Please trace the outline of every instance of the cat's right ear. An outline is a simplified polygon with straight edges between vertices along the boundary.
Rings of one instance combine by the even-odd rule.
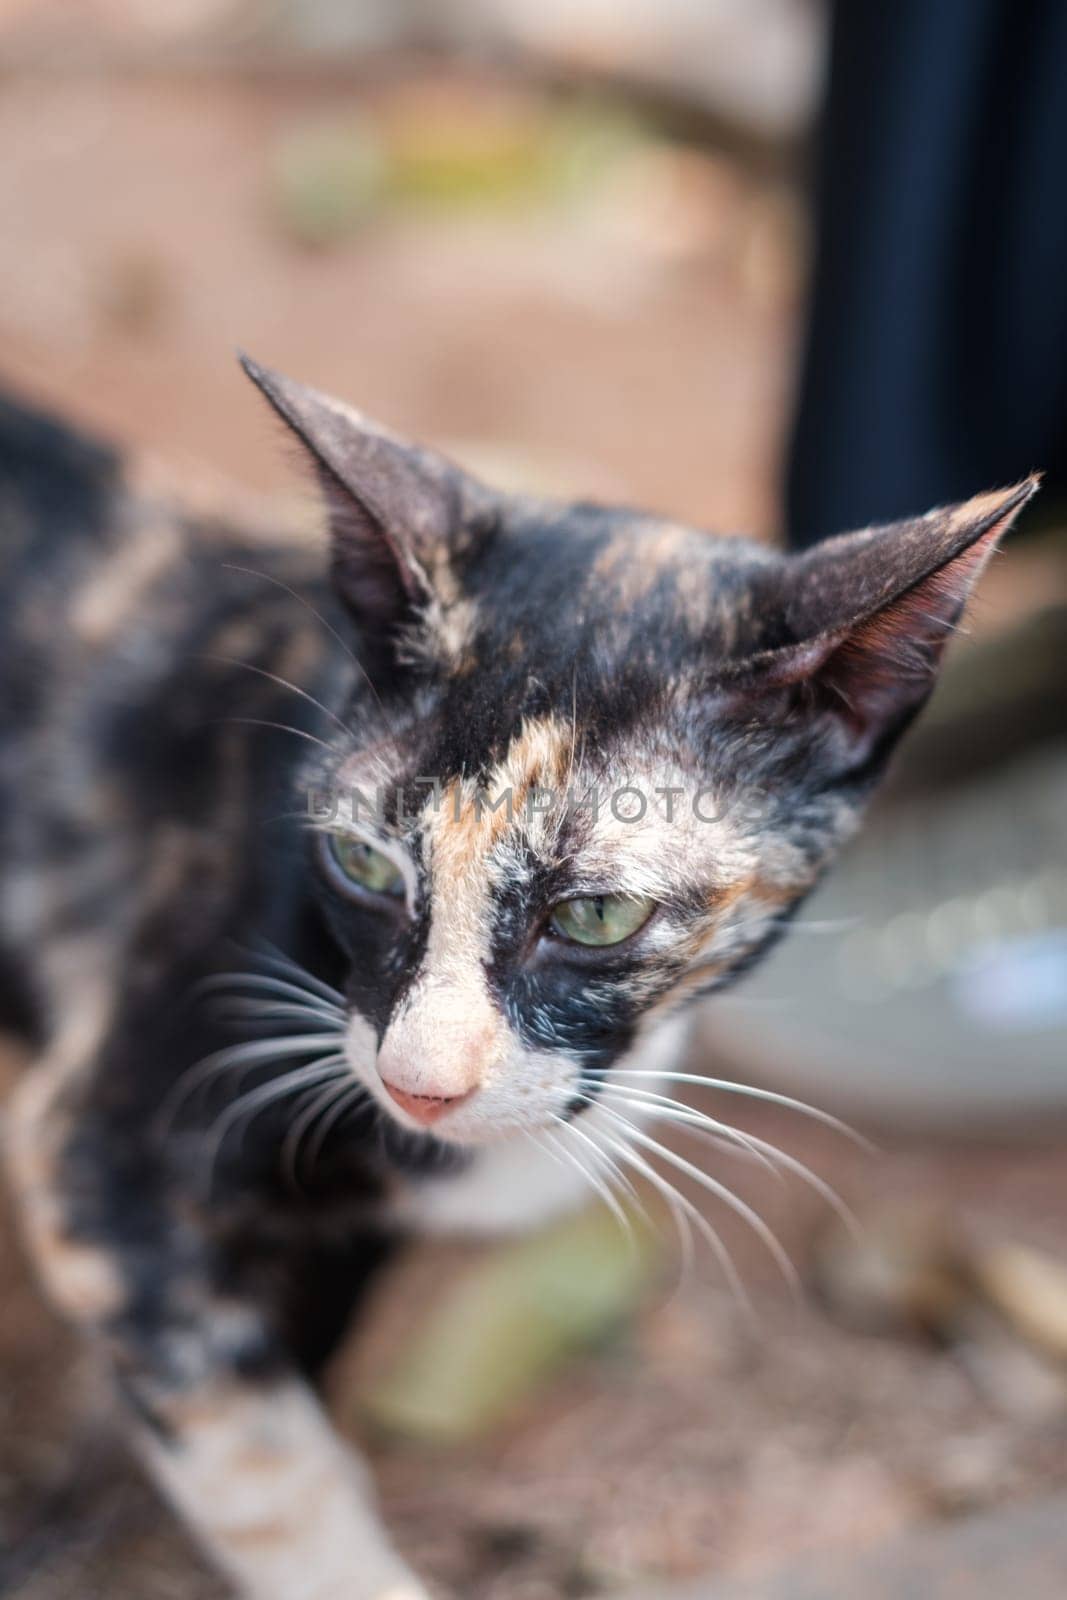
[[[757,696],[773,699],[788,691],[792,719],[835,732],[837,775],[868,771],[885,756],[932,690],[946,646],[959,621],[973,586],[999,541],[1040,484],[1037,474],[1009,488],[988,492],[909,520],[831,538],[784,563],[759,569],[756,607],[778,636],[771,645],[739,663],[733,677],[740,704],[750,708]]]
[[[461,521],[464,475],[441,457],[399,439],[339,401],[262,366],[241,353],[243,369],[309,453],[329,511],[333,584],[366,638],[385,640],[433,598],[436,581],[447,561],[449,545]]]

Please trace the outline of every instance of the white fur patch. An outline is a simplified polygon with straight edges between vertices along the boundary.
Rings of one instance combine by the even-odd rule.
[[[596,1198],[597,1188],[590,1176],[604,1180],[605,1167],[589,1144],[604,1152],[608,1142],[621,1139],[620,1126],[595,1103],[576,1120],[583,1138],[543,1136],[535,1130],[519,1132],[478,1150],[464,1173],[422,1178],[410,1185],[392,1209],[397,1218],[427,1232],[489,1234],[519,1232],[538,1227]],[[660,1023],[617,1064],[649,1075],[643,1087],[656,1088],[660,1075],[675,1065],[684,1048],[687,1022],[673,1017]],[[560,1071],[558,1111],[573,1097],[578,1073],[572,1064],[556,1057]],[[629,1105],[626,1113],[638,1126],[644,1118]],[[605,1080],[610,1095],[610,1071]]]
[[[155,1476],[194,1531],[247,1600],[427,1600],[426,1592],[396,1555],[377,1517],[365,1470],[334,1433],[329,1420],[304,1385],[288,1380],[263,1389],[228,1382],[175,1404],[175,1437],[164,1444],[145,1434],[140,1442]]]

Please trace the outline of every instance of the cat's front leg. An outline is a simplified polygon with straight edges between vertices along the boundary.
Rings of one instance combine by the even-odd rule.
[[[17,1091],[8,1124],[8,1165],[30,1254],[53,1302],[107,1353],[141,1454],[199,1542],[246,1600],[426,1600],[426,1592],[395,1552],[376,1514],[367,1472],[337,1436],[313,1392],[288,1363],[258,1308],[227,1293],[210,1250],[193,1227],[171,1215],[148,1170],[117,1154],[106,1136],[87,1137],[80,1125],[74,1148],[70,1105],[43,1067],[31,1072]]]
[[[155,1396],[139,1429],[142,1447],[159,1483],[241,1594],[260,1600],[426,1600],[426,1592],[393,1551],[376,1516],[366,1472],[338,1438],[308,1387],[294,1377],[279,1375],[268,1381],[251,1382],[229,1373],[168,1397]]]

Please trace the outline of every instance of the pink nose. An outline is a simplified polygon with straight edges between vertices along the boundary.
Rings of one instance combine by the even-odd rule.
[[[383,1086],[391,1098],[414,1120],[423,1126],[430,1126],[439,1120],[446,1112],[459,1106],[469,1098],[472,1091],[449,1097],[410,1093],[395,1086],[383,1078]]]

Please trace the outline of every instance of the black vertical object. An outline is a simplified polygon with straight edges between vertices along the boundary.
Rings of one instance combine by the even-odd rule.
[[[835,531],[916,512],[1045,467],[1053,493],[1067,480],[1067,2],[1054,0],[838,0],[833,12],[828,89],[822,127],[812,298],[787,477],[787,518],[791,543],[799,548]]]

